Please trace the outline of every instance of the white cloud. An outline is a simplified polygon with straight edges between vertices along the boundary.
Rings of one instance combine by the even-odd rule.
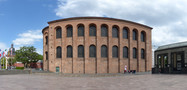
[[[36,52],[41,55],[43,55],[43,49],[38,49],[40,48],[36,49]]]
[[[0,47],[1,51],[5,51],[3,50],[8,49],[7,45],[4,43],[0,42]]]
[[[42,35],[41,30],[30,30],[24,33],[22,33],[18,35],[19,37],[14,40],[13,41],[14,44],[17,45],[23,45],[21,46],[26,45],[32,45],[36,42],[42,40]]]
[[[43,38],[43,34],[42,36],[41,30],[29,30],[26,32],[18,34],[18,39],[17,37],[14,41],[13,39],[13,44],[15,45],[15,49],[18,50],[21,48],[19,47],[28,46],[34,46],[36,48],[36,52],[42,55],[43,55],[43,49],[42,49],[35,45],[37,44],[38,45],[43,44],[42,40]]]
[[[186,28],[187,22],[187,10],[185,10],[187,7],[187,1],[185,0],[134,0],[58,0],[58,7],[55,11],[57,16],[64,18],[72,17],[85,16],[104,16],[129,20],[142,23],[150,26],[153,27],[153,31],[152,38],[153,44],[157,46],[171,43],[183,41],[187,41],[187,36],[185,35],[187,32],[187,26]]]

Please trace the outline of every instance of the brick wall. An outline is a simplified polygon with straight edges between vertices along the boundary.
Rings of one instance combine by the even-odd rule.
[[[151,28],[147,26],[132,22],[123,20],[114,19],[106,18],[87,17],[85,18],[75,18],[65,19],[49,22],[49,27],[43,29],[43,46],[44,58],[43,62],[44,66],[44,70],[48,70],[56,73],[56,69],[57,65],[60,69],[60,72],[65,73],[123,73],[124,67],[126,65],[128,70],[136,70],[139,72],[151,71],[152,59],[152,51],[151,32]],[[101,37],[101,25],[105,23],[108,27],[108,37]],[[89,46],[91,45],[95,45],[96,47],[96,58],[90,58],[89,55]],[[84,37],[78,37],[77,30],[77,25],[79,24],[83,24],[84,26]],[[101,58],[101,47],[102,45],[106,45],[108,49],[108,57],[106,58]],[[89,35],[89,25],[91,24],[95,24],[96,26],[96,37],[90,36]],[[113,38],[112,35],[112,27],[115,25],[119,27],[119,38]],[[72,25],[73,27],[73,37],[66,37],[66,26],[68,25]],[[84,47],[84,58],[78,58],[77,52],[78,50],[77,49],[79,45],[83,45]],[[119,57],[117,58],[113,58],[112,55],[112,48],[114,45],[118,46],[118,51]],[[68,45],[71,45],[73,48],[73,57],[71,58],[67,58],[67,53],[66,55]],[[129,35],[128,39],[123,39],[123,35],[122,31],[124,27],[128,27],[129,29]],[[56,57],[56,47],[58,47],[59,46],[63,47],[62,48],[62,58],[58,59]],[[61,27],[62,29],[62,38],[58,39],[56,39],[56,27]],[[123,58],[123,46],[127,46],[129,51],[128,52],[128,58]],[[132,33],[133,29],[137,29],[138,40],[132,40]],[[146,34],[146,42],[141,42],[141,40],[140,35],[143,30]],[[132,55],[134,46],[136,49],[137,47],[137,58],[133,60],[133,55]],[[145,59],[141,59],[141,48],[145,49]],[[48,36],[49,38],[49,42],[47,46],[45,43],[45,37]],[[46,60],[45,56],[45,52],[48,52],[48,60]]]

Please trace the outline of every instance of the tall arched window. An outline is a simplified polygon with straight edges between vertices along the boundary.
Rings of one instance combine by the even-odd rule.
[[[48,52],[45,52],[46,56],[46,60],[48,60]]]
[[[45,37],[46,41],[46,46],[48,43],[48,36]]]
[[[89,35],[92,36],[96,36],[96,25],[92,24],[89,26]]]
[[[72,37],[73,35],[73,28],[70,24],[68,27],[67,25],[67,37]]]
[[[78,36],[84,36],[84,25],[80,24],[82,25],[78,25]]]
[[[94,45],[90,45],[89,50],[89,56],[92,57],[96,57],[96,46]]]
[[[101,25],[101,37],[107,37],[108,35],[108,29],[107,25]]]
[[[62,56],[62,51],[60,46],[59,45],[56,49],[56,58],[61,58]]]
[[[69,58],[73,57],[73,53],[72,46],[68,45],[70,46],[67,46],[67,57]]]
[[[128,39],[128,28],[126,27],[124,28],[123,29],[123,37],[124,39]]]
[[[84,46],[83,45],[79,45],[78,48],[78,57],[84,57]]]
[[[118,38],[119,37],[118,28],[117,26],[113,26],[112,29],[112,37],[114,38]]]
[[[59,26],[56,30],[56,38],[61,38],[62,36],[62,31],[60,27]]]
[[[101,57],[105,57],[104,58],[108,57],[108,53],[107,46],[106,45],[102,45],[101,48]]]
[[[145,42],[145,32],[141,32],[141,41],[144,42]]]
[[[123,47],[123,56],[124,58],[128,58],[128,47],[124,46],[126,47]]]
[[[145,52],[144,51],[146,50],[142,49],[141,50],[141,58],[144,59],[145,59]]]
[[[137,58],[137,49],[135,48],[133,48],[133,58]]]
[[[118,56],[118,47],[117,46],[113,46],[112,49],[112,56],[113,58],[117,58]]]
[[[133,40],[137,40],[137,31],[135,30],[133,30]]]

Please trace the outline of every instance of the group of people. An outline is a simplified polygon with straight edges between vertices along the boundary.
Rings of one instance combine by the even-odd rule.
[[[135,74],[136,72],[136,70],[127,70],[127,66],[125,64],[124,70],[124,74],[128,72],[128,73],[132,73],[131,72]]]

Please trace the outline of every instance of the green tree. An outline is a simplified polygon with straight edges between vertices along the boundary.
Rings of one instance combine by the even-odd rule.
[[[40,55],[37,56],[37,60],[43,60],[43,55],[38,54]]]
[[[6,67],[6,58],[4,57],[0,59],[2,60],[1,61],[2,69],[5,69]],[[3,66],[4,66],[4,67],[3,68]]]
[[[14,58],[11,58],[7,59],[9,65],[12,66],[15,62],[16,64],[16,59]]]
[[[24,47],[20,47],[20,50],[16,50],[15,55],[16,53],[15,57],[16,61],[19,61],[23,63],[24,65],[24,67],[28,67],[28,64],[32,63],[30,62],[34,62],[34,63],[38,61],[38,60],[42,60],[43,56],[41,54],[41,56],[36,52],[36,48],[33,46],[22,46]]]

